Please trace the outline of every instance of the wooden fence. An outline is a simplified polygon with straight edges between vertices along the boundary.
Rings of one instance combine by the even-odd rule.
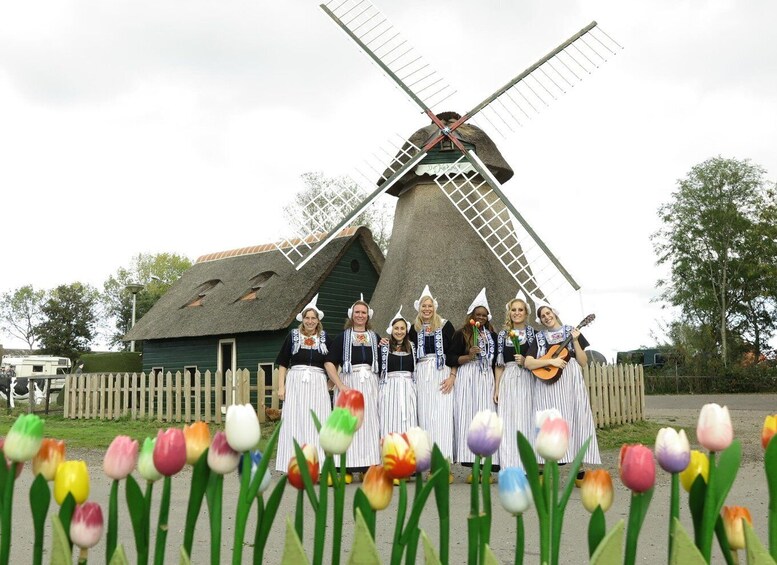
[[[232,404],[250,404],[255,407],[261,421],[265,421],[268,409],[279,410],[279,401],[277,395],[277,370],[273,371],[271,385],[265,385],[267,375],[261,370],[253,374],[247,369],[240,369],[234,372],[227,371],[224,379],[221,372],[194,373],[193,377],[187,373],[144,374],[85,374],[68,376],[64,390],[64,417],[75,419],[118,419],[124,417],[172,422],[187,422],[199,421],[221,423],[228,406]],[[644,420],[644,378],[642,365],[602,365],[592,364],[582,369],[588,391],[596,426],[601,428]]]
[[[583,376],[589,392],[592,410],[597,428],[604,428],[644,420],[645,398],[643,365],[617,365],[591,364],[583,368]]]

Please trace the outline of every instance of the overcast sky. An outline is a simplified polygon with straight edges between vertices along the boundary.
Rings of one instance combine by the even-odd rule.
[[[279,213],[292,192],[302,189],[301,173],[319,170],[331,175],[345,174],[368,152],[396,132],[405,136],[427,123],[415,106],[374,67],[312,1],[263,2],[30,0],[0,4],[0,208],[2,212],[0,293],[28,284],[43,290],[79,280],[97,286],[138,253],[176,252],[194,259],[205,253],[273,241],[283,232]],[[585,332],[594,347],[608,354],[652,343],[651,335],[671,314],[651,302],[659,276],[649,236],[658,228],[656,211],[692,166],[714,156],[753,159],[777,179],[777,47],[772,37],[777,7],[774,1],[493,1],[394,0],[377,3],[404,36],[459,92],[439,110],[465,111],[592,20],[626,48],[513,136],[493,138],[516,174],[504,187],[511,199],[584,288],[580,300],[561,311],[565,322],[575,323],[591,310],[598,321]],[[19,343],[2,336],[6,348]]]

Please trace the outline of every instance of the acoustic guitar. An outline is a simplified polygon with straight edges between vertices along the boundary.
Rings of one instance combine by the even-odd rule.
[[[571,352],[566,348],[573,338],[571,333],[562,343],[551,345],[545,355],[538,359],[543,360],[558,358],[568,361]],[[563,369],[550,365],[531,370],[538,379],[543,381],[547,384],[551,384],[557,381],[561,376]],[[576,329],[578,330],[593,322],[595,318],[595,314],[589,314],[577,325]]]

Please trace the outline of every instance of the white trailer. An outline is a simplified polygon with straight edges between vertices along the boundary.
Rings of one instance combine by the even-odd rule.
[[[45,380],[49,383],[50,390],[60,390],[64,387],[66,376],[71,372],[72,364],[70,358],[45,355],[32,355],[30,356],[3,356],[1,361],[3,376],[13,376],[13,383],[9,383],[9,389],[14,391],[13,397],[20,399],[28,398],[28,393],[15,390],[18,379],[28,379],[26,389],[36,391],[40,396],[45,388]],[[30,387],[30,382],[36,379],[41,379],[37,384],[41,386]]]

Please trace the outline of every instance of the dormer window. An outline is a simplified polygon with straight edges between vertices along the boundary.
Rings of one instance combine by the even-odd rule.
[[[251,279],[251,288],[239,299],[246,301],[251,300],[255,300],[259,292],[276,273],[272,271],[265,271],[256,276]]]
[[[440,150],[443,151],[452,151],[456,148],[455,147],[451,139],[447,137],[445,137],[440,143]]]
[[[214,279],[206,282],[202,284],[198,287],[196,296],[191,299],[184,307],[195,307],[202,306],[204,300],[208,293],[216,287],[221,281],[218,279]]]

